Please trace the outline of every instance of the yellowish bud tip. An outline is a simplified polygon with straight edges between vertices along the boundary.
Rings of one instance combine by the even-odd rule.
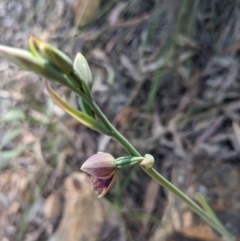
[[[33,36],[31,36],[29,42],[32,45],[35,45],[30,48],[34,50],[35,51],[34,47],[35,46],[40,51],[41,55],[51,63],[59,70],[64,74],[68,74],[72,72],[73,68],[73,63],[71,59],[64,53],[58,49],[48,44],[41,41],[35,37]]]

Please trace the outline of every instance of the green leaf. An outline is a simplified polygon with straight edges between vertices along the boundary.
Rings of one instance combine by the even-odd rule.
[[[25,148],[26,147],[21,145],[16,148],[12,150],[6,151],[1,151],[0,154],[0,169],[5,167],[5,166],[9,164],[9,162],[13,160],[15,158],[21,155],[23,152]]]
[[[86,102],[80,97],[78,98],[78,102],[81,108],[82,112],[83,112],[88,115],[94,118],[94,113]]]
[[[214,211],[207,202],[201,193],[197,193],[196,196],[196,197],[198,201],[205,211],[216,225],[221,229],[228,241],[229,240],[234,241],[233,237],[231,235],[225,228],[221,222],[216,215]]]
[[[47,81],[45,81],[46,87],[48,92],[50,96],[56,104],[57,104],[64,110],[73,117],[81,123],[86,126],[96,131],[107,135],[111,135],[112,134],[110,130],[108,129],[101,123],[89,116],[82,112],[75,109],[69,105],[59,97],[55,91],[53,91]]]
[[[18,109],[11,109],[2,117],[2,121],[6,122],[10,122],[23,121],[25,118],[24,112]]]
[[[4,146],[6,145],[22,133],[22,128],[18,128],[16,129],[12,129],[7,131],[4,136],[2,140],[1,141],[1,145]]]
[[[201,193],[197,193],[196,196],[198,201],[201,205],[203,208],[213,220],[217,223],[222,226],[221,222],[219,220],[213,210],[207,202]]]

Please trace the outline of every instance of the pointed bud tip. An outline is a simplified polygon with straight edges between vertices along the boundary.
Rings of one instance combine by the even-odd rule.
[[[44,43],[37,38],[33,35],[31,35],[29,39],[29,41],[32,41],[36,46],[40,48],[40,46],[46,44]]]
[[[64,53],[58,49],[51,45],[47,43],[45,43],[33,36],[31,36],[29,40],[29,42],[31,46],[32,49],[36,50],[35,47],[37,47],[39,53],[42,57],[46,59],[51,63],[60,71],[65,74],[68,74],[72,72],[73,68],[73,63],[71,59]]]

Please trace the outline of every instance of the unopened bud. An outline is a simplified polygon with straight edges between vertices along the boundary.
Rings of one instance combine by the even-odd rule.
[[[32,44],[33,43],[40,51],[40,52],[45,59],[46,59],[56,67],[64,74],[68,74],[72,72],[73,68],[73,63],[71,59],[64,53],[56,48],[46,43],[41,42],[41,41],[34,37],[31,37],[29,41],[31,48],[29,49],[33,49]]]
[[[148,154],[147,153],[144,157],[144,158],[140,163],[140,165],[147,169],[149,169],[153,167],[154,163],[154,157],[152,155]]]
[[[98,197],[103,197],[113,185],[116,179],[117,170],[116,167],[116,162],[114,157],[108,153],[98,152],[100,153],[95,154],[85,161],[80,169],[90,175],[90,182],[93,188],[97,191],[99,195]]]
[[[73,66],[74,70],[81,80],[85,82],[91,90],[92,84],[92,73],[89,66],[87,61],[84,56],[80,53],[78,53],[75,58]]]
[[[47,61],[41,58],[36,57],[31,53],[25,50],[20,49],[11,47],[4,46],[0,45],[0,56],[2,56],[8,60],[19,66],[22,69],[34,72],[47,78],[55,80],[63,84],[64,84],[65,80],[64,76],[55,68]]]
[[[98,153],[92,156],[86,161],[84,163],[80,169],[96,177],[104,179],[108,179],[111,175],[112,176],[116,169],[116,162],[114,157],[108,153],[100,152],[98,152]]]

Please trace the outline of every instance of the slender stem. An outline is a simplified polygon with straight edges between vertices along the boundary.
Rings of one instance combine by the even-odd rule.
[[[158,173],[154,168],[149,168],[151,169],[144,169],[144,171],[156,181],[167,189],[175,195],[186,204],[191,209],[197,214],[212,227],[217,231],[224,237],[226,237],[228,241],[229,240],[233,241],[233,238],[229,232],[224,227],[214,220],[196,203],[180,190],[170,182]]]
[[[102,112],[101,110],[95,102],[93,100],[92,105],[92,107],[95,113],[103,123],[104,123],[106,127],[112,131],[112,138],[113,138],[122,145],[122,146],[130,155],[138,157],[141,157],[141,155],[128,141],[118,130],[114,127]]]
[[[196,203],[186,195],[170,182],[161,175],[153,168],[148,169],[144,168],[142,168],[146,173],[158,183],[164,187],[175,195],[181,200],[188,205],[189,209],[190,208],[197,214],[213,228],[229,241],[233,241],[234,240],[230,233],[224,228],[217,223],[209,216],[207,212],[206,212]],[[102,112],[98,106],[94,101],[92,101],[91,106],[95,113],[98,117],[105,125],[108,129],[112,131],[112,137],[123,146],[126,151],[132,156],[141,157],[141,155],[128,141],[109,121],[106,117]]]
[[[153,168],[147,169],[142,167],[143,170],[152,178],[158,183],[164,187],[171,192],[181,200],[188,205],[189,209],[190,208],[204,220],[213,228],[229,241],[233,241],[233,238],[229,232],[222,226],[214,220],[198,205],[170,182],[161,175]],[[141,157],[141,155],[129,142],[111,123],[103,113],[93,99],[86,96],[80,89],[75,89],[75,92],[85,100],[91,107],[97,116],[108,129],[112,131],[111,137],[115,139],[130,155],[137,157]]]

